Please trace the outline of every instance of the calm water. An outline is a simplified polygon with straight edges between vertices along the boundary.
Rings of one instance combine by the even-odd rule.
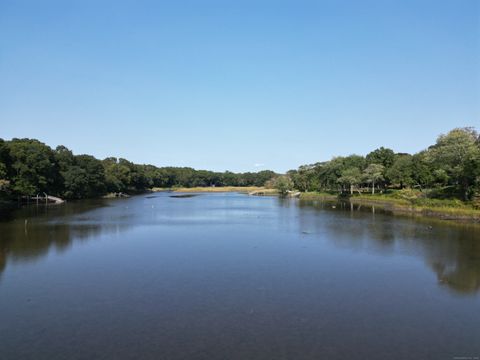
[[[171,198],[167,192],[150,196],[72,203],[63,206],[33,207],[2,216],[0,223],[0,359],[273,359],[448,359],[480,356],[480,227],[391,216],[369,208],[311,202],[234,194],[208,194],[187,198]]]

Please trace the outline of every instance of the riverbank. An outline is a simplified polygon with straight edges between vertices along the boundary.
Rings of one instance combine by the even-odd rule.
[[[450,220],[474,222],[480,223],[480,210],[474,208],[468,204],[457,200],[423,199],[416,199],[413,201],[395,198],[388,195],[371,195],[364,194],[352,196],[346,199],[354,204],[360,204],[364,205],[377,206],[394,213],[411,214],[422,216],[438,218],[444,220]],[[337,195],[326,193],[309,192],[300,194],[300,199],[307,200],[335,201],[339,199]]]
[[[302,192],[300,195],[300,199],[303,200],[314,200],[331,201],[335,201],[339,199],[337,194],[333,194],[321,192]]]

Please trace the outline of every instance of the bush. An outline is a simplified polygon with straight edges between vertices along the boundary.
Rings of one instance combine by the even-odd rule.
[[[472,206],[476,209],[480,209],[480,192],[477,192],[473,195],[472,200]]]
[[[409,201],[413,203],[416,200],[423,197],[424,195],[421,191],[409,188],[406,188],[395,192],[392,196],[396,198]]]
[[[286,195],[289,191],[293,189],[294,186],[292,180],[287,176],[278,176],[275,180],[275,187],[279,192],[282,195]]]

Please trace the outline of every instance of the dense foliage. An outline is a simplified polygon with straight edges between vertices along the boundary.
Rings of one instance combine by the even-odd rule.
[[[402,189],[407,188],[413,188],[424,191],[428,189],[429,194],[433,197],[444,198],[458,198],[464,200],[470,200],[480,193],[480,136],[473,128],[457,128],[444,135],[440,135],[435,144],[427,149],[413,155],[402,153],[396,153],[392,150],[382,147],[371,152],[365,156],[354,155],[333,158],[330,161],[301,166],[296,170],[289,171],[288,175],[296,188],[302,191],[337,191],[349,193],[369,191],[374,192],[394,188]]]
[[[135,164],[125,159],[109,158],[101,160],[89,155],[75,155],[67,148],[61,145],[54,149],[37,140],[31,139],[14,139],[7,141],[0,139],[0,197],[8,197],[29,196],[46,193],[70,199],[75,198],[88,198],[103,195],[109,192],[137,193],[153,187],[167,187],[224,186],[261,186],[277,174],[268,170],[255,173],[214,172],[183,167],[158,167],[151,165],[143,165]]]
[[[151,165],[135,164],[125,159],[109,158],[101,160],[89,155],[75,155],[67,148],[59,145],[55,150],[35,139],[13,139],[9,141],[0,140],[0,199],[46,193],[67,198],[85,198],[99,196],[110,192],[135,193],[154,187],[166,188],[208,186],[263,186],[268,182],[283,192],[290,190],[351,193],[358,192],[382,192],[388,189],[415,189],[427,193],[430,197],[469,200],[480,198],[480,136],[473,128],[459,128],[439,136],[435,144],[417,154],[396,153],[390,149],[382,147],[371,152],[365,156],[355,155],[334,158],[329,161],[300,166],[297,170],[292,170],[280,178],[273,171],[250,172],[237,174],[227,171],[222,173],[183,167],[158,167]]]

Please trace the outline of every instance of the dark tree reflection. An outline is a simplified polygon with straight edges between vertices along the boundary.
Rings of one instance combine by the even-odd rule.
[[[100,200],[93,200],[58,206],[29,206],[2,214],[2,222],[0,222],[0,275],[5,270],[8,261],[17,262],[27,262],[34,261],[46,255],[53,249],[58,252],[68,251],[74,241],[85,241],[102,233],[107,233],[128,228],[128,223],[113,221],[104,217],[109,215],[100,210],[108,204]],[[88,214],[96,209],[95,213]]]
[[[302,224],[301,228],[316,228],[317,232],[325,228],[336,235],[330,237],[339,247],[352,248],[359,248],[380,253],[402,251],[413,256],[421,256],[429,267],[434,271],[437,276],[439,284],[459,293],[477,293],[480,289],[480,226],[475,224],[457,223],[411,216],[391,216],[390,212],[368,206],[353,205],[343,202],[338,203],[313,201],[298,201],[299,206],[304,209],[312,209],[325,212],[349,212],[348,217],[327,217],[321,221],[317,221],[313,224]],[[311,221],[312,217],[303,216],[298,221]]]

